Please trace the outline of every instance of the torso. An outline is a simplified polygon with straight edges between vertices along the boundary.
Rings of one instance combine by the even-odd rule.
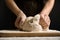
[[[44,3],[43,5],[43,0],[15,0],[16,3],[21,10],[28,16],[33,16],[40,12],[42,10]]]

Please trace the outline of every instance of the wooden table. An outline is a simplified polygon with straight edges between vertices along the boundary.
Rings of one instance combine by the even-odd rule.
[[[0,30],[0,37],[51,37],[60,36],[60,31],[47,31],[35,32],[26,32],[15,30]]]

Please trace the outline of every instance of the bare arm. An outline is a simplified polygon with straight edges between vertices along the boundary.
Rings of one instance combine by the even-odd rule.
[[[40,18],[40,24],[41,24],[43,29],[45,30],[49,30],[50,23],[51,21],[49,15],[54,5],[54,1],[56,0],[47,0],[44,7],[40,13],[41,17]]]
[[[6,0],[6,3],[9,8],[10,9],[11,9],[13,13],[16,13],[14,14],[18,16],[19,14],[22,15],[22,13],[23,15],[22,10],[20,10],[14,1],[15,0]]]
[[[17,17],[15,22],[15,26],[19,29],[19,27],[20,29],[19,24],[23,24],[26,18],[26,16],[23,12],[23,11],[19,9],[19,8],[14,1],[15,0],[6,0],[6,3],[8,7]]]
[[[43,14],[49,15],[54,5],[55,0],[47,0],[44,7],[40,13]]]

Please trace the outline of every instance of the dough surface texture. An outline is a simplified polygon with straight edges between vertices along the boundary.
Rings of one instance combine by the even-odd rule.
[[[25,23],[24,21],[23,25],[20,24],[19,26],[22,30],[27,31],[42,31],[42,27],[39,23],[40,17],[40,15],[38,14],[33,17],[31,16],[26,18]]]

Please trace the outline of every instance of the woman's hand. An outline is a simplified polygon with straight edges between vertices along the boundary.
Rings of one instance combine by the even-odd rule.
[[[17,17],[16,22],[15,20],[15,25],[17,28],[21,28],[19,27],[20,23],[22,26],[26,18],[26,16],[22,11]]]
[[[50,23],[50,19],[48,15],[42,14],[40,16],[40,25],[42,25],[43,30],[49,30]]]

